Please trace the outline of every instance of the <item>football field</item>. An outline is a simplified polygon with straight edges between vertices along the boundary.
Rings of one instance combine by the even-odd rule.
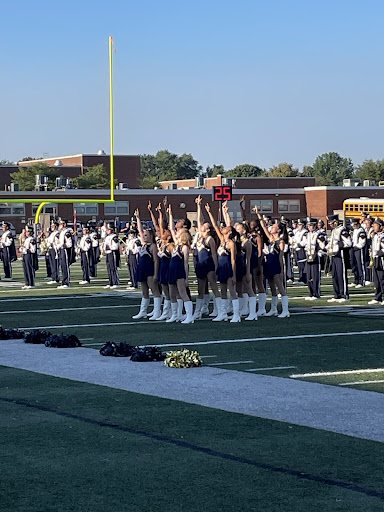
[[[221,409],[219,405],[206,406],[147,393],[134,392],[89,382],[55,377],[54,367],[48,375],[7,365],[0,366],[2,389],[0,398],[1,460],[1,493],[4,510],[14,511],[153,511],[237,510],[284,511],[318,510],[331,511],[384,510],[383,460],[384,450],[381,442],[305,426],[305,422],[280,421]],[[212,368],[240,384],[251,375],[269,376],[291,385],[296,381],[329,385],[323,389],[358,390],[381,399],[384,388],[384,307],[367,305],[374,295],[371,288],[351,289],[351,301],[345,304],[326,303],[333,293],[329,278],[324,279],[322,288],[323,298],[315,303],[306,301],[307,287],[295,285],[289,287],[291,317],[287,319],[261,318],[255,322],[212,322],[208,317],[189,325],[131,319],[139,310],[140,294],[126,291],[127,269],[121,269],[122,286],[114,291],[105,290],[106,276],[103,261],[99,266],[99,277],[86,287],[76,284],[82,277],[77,263],[71,269],[72,286],[67,290],[58,290],[46,284],[44,270],[39,271],[35,290],[21,291],[22,273],[19,262],[14,266],[13,282],[0,282],[0,323],[4,328],[43,329],[55,333],[76,334],[84,347],[64,351],[91,349],[99,350],[106,341],[124,341],[134,345],[156,345],[164,351],[186,347],[200,352],[204,368]],[[129,375],[131,362],[125,357],[114,362]],[[164,369],[183,378],[183,372],[197,372],[201,370]],[[61,350],[44,348],[40,357],[47,351],[54,355]],[[17,342],[11,348],[17,352]]]

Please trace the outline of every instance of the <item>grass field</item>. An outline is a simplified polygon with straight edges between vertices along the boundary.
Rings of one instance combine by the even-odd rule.
[[[2,389],[0,400],[0,424],[1,434],[0,483],[1,511],[32,511],[228,511],[254,510],[265,511],[384,511],[383,444],[337,434],[104,387],[45,376],[2,366],[0,370]],[[120,271],[124,286],[114,292],[105,292],[106,274],[102,262],[97,279],[87,288],[75,284],[81,279],[79,265],[72,266],[72,287],[62,292],[44,283],[43,268],[38,274],[36,290],[21,291],[22,273],[18,262],[14,268],[13,283],[0,283],[0,322],[4,327],[30,330],[35,327],[78,335],[86,347],[98,349],[107,341],[125,341],[136,345],[157,344],[165,349],[184,346],[198,350],[205,364],[225,369],[300,379],[384,393],[384,339],[383,306],[366,306],[372,295],[372,289],[351,290],[351,302],[336,307],[325,302],[333,295],[329,279],[324,279],[323,299],[314,304],[305,301],[307,287],[291,286],[289,290],[291,315],[290,319],[261,318],[257,321],[238,324],[214,323],[207,319],[188,325],[131,320],[138,310],[140,295],[126,292],[127,268]]]

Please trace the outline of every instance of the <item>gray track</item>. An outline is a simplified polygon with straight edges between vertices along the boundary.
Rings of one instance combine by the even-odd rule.
[[[267,376],[251,374],[208,367],[189,369],[174,369],[165,367],[163,363],[133,363],[127,358],[102,357],[97,350],[84,348],[68,349],[47,348],[42,345],[29,345],[20,340],[0,341],[0,365],[32,371],[38,373],[130,391],[209,407],[264,418],[330,431],[360,438],[384,442],[384,395],[377,393]]]

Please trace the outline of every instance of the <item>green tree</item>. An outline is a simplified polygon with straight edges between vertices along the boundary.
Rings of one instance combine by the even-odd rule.
[[[205,171],[206,178],[207,177],[215,177],[220,174],[224,176],[225,172],[224,166],[220,164],[220,165],[213,164],[213,166],[212,167],[208,166]]]
[[[153,186],[157,186],[160,181],[183,179],[190,179],[201,174],[202,166],[195,160],[191,154],[184,154],[180,156],[167,150],[160,150],[155,155],[141,154],[141,188],[153,188]]]
[[[287,163],[283,162],[285,163],[281,163],[276,166],[272,166],[265,174],[266,177],[296,177],[300,174],[298,168],[294,168],[292,164]]]
[[[316,184],[322,186],[324,185],[329,186],[333,186],[342,185],[343,179],[349,178],[353,177],[354,171],[354,167],[351,159],[342,157],[338,153],[330,152],[318,156],[312,166],[307,166],[303,174],[306,176],[312,176],[316,178]]]
[[[256,177],[261,176],[262,172],[263,174],[263,169],[257,166],[250,164],[244,164],[236,166],[234,169],[229,170],[225,172],[225,177]]]
[[[110,188],[110,177],[107,172],[103,164],[99,164],[91,167],[86,167],[86,172],[83,174],[73,179],[74,186],[80,189],[106,189]],[[115,185],[117,181],[116,179]]]
[[[13,183],[19,184],[20,190],[29,191],[34,190],[35,182],[35,175],[44,175],[48,176],[48,188],[52,190],[55,186],[55,179],[61,175],[61,171],[60,168],[50,167],[44,163],[39,163],[31,166],[19,167],[18,171],[10,174]]]
[[[371,160],[366,160],[356,168],[355,177],[363,180],[375,180],[376,184],[380,181],[384,180],[384,159],[375,161]]]

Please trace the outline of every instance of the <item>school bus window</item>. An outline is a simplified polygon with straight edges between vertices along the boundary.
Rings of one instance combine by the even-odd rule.
[[[378,212],[378,205],[374,205],[374,211],[377,212]]]
[[[379,210],[377,211],[382,212],[383,212],[383,205],[379,205]]]
[[[372,212],[373,210],[373,205],[369,205],[369,211]]]

